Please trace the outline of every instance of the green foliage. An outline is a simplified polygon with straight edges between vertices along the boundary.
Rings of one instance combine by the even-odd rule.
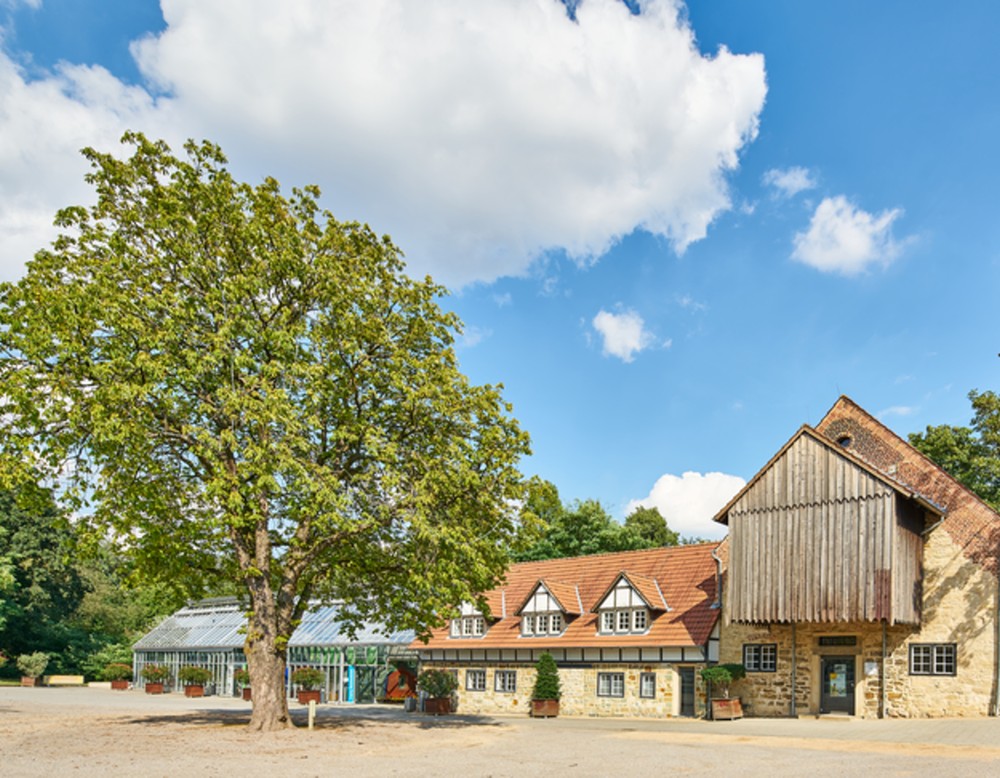
[[[400,251],[365,225],[339,222],[319,207],[315,186],[283,194],[273,178],[254,186],[234,180],[217,145],[188,143],[181,159],[165,144],[128,132],[131,156],[122,159],[87,148],[97,205],[62,209],[55,220],[62,233],[50,249],[39,251],[21,281],[0,285],[0,410],[7,422],[0,444],[0,479],[24,484],[64,475],[59,499],[77,512],[89,539],[111,538],[146,581],[173,582],[183,595],[242,588],[255,620],[274,613],[270,623],[249,631],[246,651],[274,655],[312,598],[342,598],[347,625],[378,618],[390,628],[429,630],[456,604],[498,584],[520,521],[514,509],[524,487],[516,464],[530,447],[497,386],[472,386],[459,370],[453,344],[462,323],[437,304],[444,288],[406,277]],[[286,721],[272,705],[274,721]]]
[[[142,667],[141,674],[147,683],[164,683],[169,677],[169,669],[165,666],[153,664],[149,664]]]
[[[236,684],[242,687],[250,686],[250,676],[249,671],[245,668],[239,668],[234,671],[234,680]]]
[[[531,700],[559,700],[561,696],[560,680],[558,670],[554,659],[550,653],[546,652],[540,656],[536,666],[536,675]]]
[[[16,663],[19,670],[27,677],[36,678],[42,675],[49,664],[50,658],[48,654],[44,652],[35,652],[28,654],[23,654],[17,657]]]
[[[519,561],[531,561],[627,550],[648,547],[639,537],[616,522],[597,500],[593,500],[578,501],[557,515],[546,529],[541,539],[525,551],[516,555]]]
[[[928,426],[924,433],[911,433],[908,440],[911,444],[995,509],[1000,511],[1000,396],[991,391],[981,392],[974,390],[969,395],[974,413],[970,427],[957,427],[948,425]]]
[[[101,680],[107,681],[122,680],[132,680],[133,676],[133,670],[130,664],[115,662],[107,665],[103,668],[100,674]]]
[[[431,698],[443,698],[451,696],[457,688],[458,683],[456,675],[450,671],[438,669],[429,669],[420,673],[417,680],[417,687],[419,691],[424,692]]]
[[[669,529],[667,522],[656,507],[640,507],[633,510],[625,519],[624,525],[626,529],[638,536],[647,547],[676,546],[679,541],[679,534]]]
[[[306,690],[312,690],[320,688],[325,680],[325,676],[322,670],[311,667],[301,667],[292,672],[291,677],[292,682],[297,685]]]
[[[730,684],[745,677],[746,673],[745,668],[742,664],[735,663],[719,664],[703,668],[700,672],[701,678],[713,687],[718,687],[724,696],[728,698]]]
[[[185,665],[178,668],[178,680],[185,685],[204,685],[211,679],[212,675],[210,670],[203,667],[191,665]]]

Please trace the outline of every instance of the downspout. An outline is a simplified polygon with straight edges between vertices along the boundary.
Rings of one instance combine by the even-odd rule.
[[[997,605],[994,616],[995,628],[995,646],[996,668],[990,714],[995,717],[1000,715],[1000,569],[997,573],[998,590],[997,593]]]
[[[880,705],[879,718],[885,718],[886,714],[887,698],[886,681],[887,635],[887,623],[886,619],[882,619],[882,641],[881,662],[880,671],[881,675],[880,680]]]
[[[721,608],[721,599],[722,595],[721,588],[722,564],[722,560],[717,554],[717,546],[711,550],[711,557],[716,561],[716,595],[715,602],[710,606],[714,609],[718,609]]]
[[[791,673],[791,693],[790,718],[797,718],[797,699],[796,676],[797,656],[796,633],[796,624],[793,620],[791,624],[792,650]]]

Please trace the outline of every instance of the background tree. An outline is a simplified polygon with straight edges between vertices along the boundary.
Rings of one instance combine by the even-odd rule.
[[[511,507],[522,495],[517,465],[529,444],[496,387],[471,385],[459,370],[452,345],[461,323],[436,304],[443,288],[406,277],[398,248],[360,223],[340,223],[318,207],[319,190],[309,186],[285,198],[272,178],[254,186],[234,181],[218,146],[188,143],[184,160],[174,156],[166,144],[127,133],[132,156],[122,159],[87,149],[97,205],[63,209],[55,221],[63,232],[50,250],[39,251],[19,283],[0,286],[0,411],[8,425],[0,441],[0,473],[7,479],[64,478],[61,496],[69,506],[92,505],[82,520],[96,535],[113,537],[148,577],[182,581],[192,594],[230,580],[244,591],[248,609],[247,653],[254,695],[251,728],[266,730],[290,725],[284,688],[287,642],[311,598],[344,598],[347,626],[375,617],[393,628],[427,629],[498,582],[518,519]]]
[[[598,501],[589,499],[575,502],[558,514],[546,528],[541,538],[525,551],[518,555],[518,561],[532,561],[635,549],[649,547],[639,536],[617,523]]]
[[[991,391],[981,392],[974,390],[969,395],[974,413],[970,427],[957,427],[948,425],[928,426],[923,433],[911,433],[908,438],[911,444],[990,505],[1000,512],[1000,396]]]
[[[624,525],[626,529],[638,536],[649,547],[672,546],[678,545],[679,539],[679,534],[668,527],[667,522],[656,507],[646,507],[640,506],[633,510],[625,519]]]

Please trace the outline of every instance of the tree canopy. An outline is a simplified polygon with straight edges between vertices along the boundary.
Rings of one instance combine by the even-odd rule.
[[[348,624],[375,617],[395,628],[426,629],[498,582],[516,525],[522,478],[516,466],[529,444],[497,387],[472,385],[459,370],[453,344],[461,322],[437,304],[445,290],[430,281],[407,278],[399,249],[362,223],[340,222],[319,207],[317,188],[294,189],[288,197],[270,177],[256,186],[234,180],[221,150],[209,142],[185,144],[185,157],[175,156],[167,145],[130,132],[123,139],[132,152],[124,159],[87,148],[97,205],[65,208],[55,218],[62,233],[50,249],[38,252],[21,281],[0,287],[0,405],[8,426],[0,442],[0,469],[6,478],[59,480],[62,498],[97,535],[112,537],[149,577],[183,581],[192,595],[228,580],[244,592],[250,617],[246,645],[254,693],[253,728],[270,729],[289,725],[283,682],[287,640],[311,599],[342,598]]]
[[[670,529],[658,508],[639,506],[626,516],[624,526],[635,534],[651,547],[668,546],[678,545],[680,537],[678,533]]]
[[[959,427],[948,425],[927,426],[925,432],[909,434],[909,440],[911,444],[995,509],[1000,511],[1000,396],[991,391],[981,392],[974,390],[968,394],[974,411],[970,427]]]

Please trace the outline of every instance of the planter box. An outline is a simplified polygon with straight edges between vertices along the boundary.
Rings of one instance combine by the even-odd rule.
[[[532,717],[544,718],[553,717],[557,717],[559,713],[559,700],[532,700],[531,705],[531,713]]]
[[[251,701],[251,687],[242,687],[242,699],[245,701]]]
[[[185,685],[184,689],[185,697],[203,697],[205,689],[204,685],[196,684]]]
[[[32,687],[36,686],[37,679],[32,677],[22,676],[20,685],[23,687]]]
[[[164,683],[159,683],[147,682],[145,685],[145,692],[148,694],[164,694]]]
[[[429,698],[425,700],[424,707],[424,712],[433,715],[446,715],[452,712],[450,696],[443,698]]]
[[[739,698],[718,698],[712,700],[712,716],[713,720],[730,720],[741,719],[743,715],[741,701]]]
[[[125,679],[117,679],[110,681],[111,689],[116,690],[127,690],[129,686],[129,681]]]
[[[315,701],[318,705],[321,700],[321,694],[319,690],[299,690],[297,696],[298,702],[302,704],[307,704],[311,701]]]

